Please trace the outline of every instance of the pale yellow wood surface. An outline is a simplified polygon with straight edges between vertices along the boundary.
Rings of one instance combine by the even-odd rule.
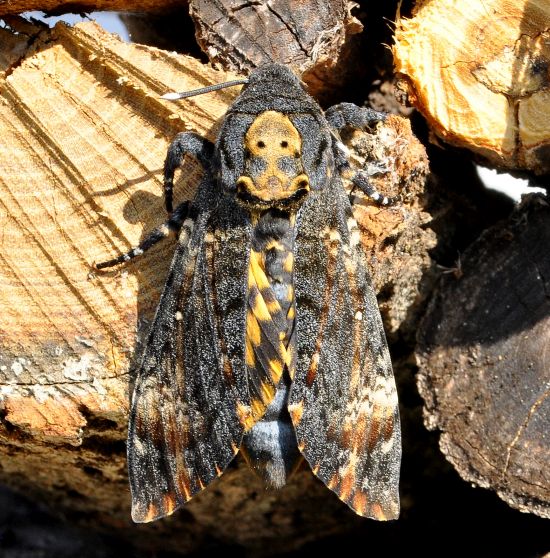
[[[490,0],[466,2],[455,0],[421,0],[416,5],[412,19],[398,18],[393,51],[396,70],[404,79],[411,101],[426,117],[430,126],[441,139],[476,152],[498,167],[531,169],[538,174],[550,173],[550,0]]]
[[[92,273],[92,264],[124,252],[165,219],[162,197],[162,166],[169,141],[178,131],[191,130],[215,138],[215,123],[224,113],[239,87],[177,103],[162,100],[158,97],[166,91],[191,89],[233,77],[207,68],[193,59],[145,47],[123,43],[91,22],[71,28],[59,23],[54,30],[38,30],[32,53],[19,61],[21,44],[5,42],[3,54],[5,77],[0,83],[0,219],[2,223],[0,250],[0,398],[6,405],[6,421],[34,436],[42,429],[43,438],[79,445],[86,421],[78,409],[90,405],[87,411],[125,422],[127,402],[127,372],[136,341],[136,323],[152,319],[173,249],[169,242],[151,252],[140,265],[98,275]],[[189,196],[201,173],[198,164],[190,159],[185,166],[175,194],[180,200]],[[41,404],[51,397],[63,401],[59,408],[67,410],[65,418],[56,415],[55,405],[39,405],[35,411],[29,395]]]

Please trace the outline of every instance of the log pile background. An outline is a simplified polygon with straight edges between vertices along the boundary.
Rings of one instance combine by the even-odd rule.
[[[93,22],[50,28],[17,16],[25,9],[45,9],[58,14],[76,9],[66,2],[0,2],[0,14],[8,25],[0,29],[0,483],[0,556],[175,556],[216,552],[253,556],[288,555],[298,551],[364,552],[443,554],[541,556],[550,550],[550,397],[550,207],[544,194],[529,195],[517,209],[507,197],[483,189],[472,161],[519,172],[539,185],[548,186],[550,124],[550,0],[486,1],[463,14],[445,0],[379,7],[336,0],[304,3],[292,0],[263,2],[192,0],[183,8],[165,0],[78,3],[78,10],[119,9],[135,43],[125,43]],[[237,87],[171,104],[158,98],[167,91],[181,91],[231,79],[271,58],[292,66],[324,108],[342,100],[363,103],[394,113],[372,133],[354,131],[344,137],[356,166],[372,170],[381,161],[387,172],[372,175],[378,189],[388,195],[400,194],[403,202],[384,210],[360,198],[355,209],[394,360],[403,421],[402,518],[388,525],[357,518],[305,469],[281,492],[268,493],[240,461],[176,515],[148,526],[130,523],[125,451],[127,412],[134,368],[167,272],[173,245],[168,241],[122,269],[94,274],[91,266],[130,248],[162,220],[161,175],[166,146],[177,132],[191,129],[214,140],[223,114],[239,92]],[[176,200],[189,199],[200,176],[198,164],[188,158],[176,183]],[[395,97],[419,110],[400,105]]]

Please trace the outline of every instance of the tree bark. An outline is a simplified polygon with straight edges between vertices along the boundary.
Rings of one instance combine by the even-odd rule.
[[[331,98],[333,88],[339,88],[353,76],[356,80],[361,60],[354,48],[357,44],[353,39],[362,29],[361,23],[351,15],[351,10],[356,4],[347,0],[317,0],[306,2],[298,0],[275,0],[268,2],[252,2],[232,0],[190,0],[190,13],[195,23],[198,42],[212,63],[225,69],[245,74],[263,63],[271,61],[283,63],[293,68],[308,86],[310,93],[320,100]]]
[[[547,253],[550,240],[550,206],[544,196],[532,195],[508,219],[485,232],[461,257],[459,267],[444,278],[433,298],[420,328],[418,354],[420,370],[418,385],[425,402],[425,423],[428,428],[441,430],[440,448],[464,479],[493,490],[512,507],[550,518],[550,365],[550,260]]]

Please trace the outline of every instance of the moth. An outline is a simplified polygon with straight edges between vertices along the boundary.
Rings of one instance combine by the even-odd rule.
[[[175,99],[243,83],[243,90],[228,111],[215,144],[194,133],[179,133],[168,149],[164,170],[164,193],[169,219],[145,239],[140,246],[115,259],[96,265],[99,270],[130,260],[173,232],[178,236],[177,247],[137,373],[130,414],[127,450],[133,521],[147,522],[169,515],[220,476],[239,451],[270,488],[282,488],[303,459],[322,482],[359,515],[380,520],[395,519],[400,514],[398,489],[401,447],[397,392],[382,322],[360,244],[360,235],[341,176],[348,176],[355,186],[383,205],[392,201],[378,194],[363,171],[353,172],[339,134],[344,127],[367,127],[385,118],[381,113],[347,103],[332,106],[324,113],[288,67],[271,63],[254,70],[247,79],[165,97]],[[205,169],[194,199],[173,209],[173,175],[187,153],[195,157]]]

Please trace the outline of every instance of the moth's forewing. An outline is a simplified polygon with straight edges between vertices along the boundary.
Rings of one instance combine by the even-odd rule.
[[[131,410],[128,438],[129,475],[132,494],[132,516],[135,522],[147,522],[170,514],[223,472],[239,449],[244,429],[244,416],[251,411],[244,367],[244,328],[246,276],[240,272],[246,265],[246,249],[250,239],[247,222],[240,211],[227,202],[219,204],[219,196],[213,184],[204,181],[195,200],[197,219],[184,225],[138,371]]]
[[[398,518],[399,512],[399,496],[398,491],[401,451],[400,428],[397,395],[390,357],[377,304],[365,266],[356,223],[352,217],[348,199],[338,178],[333,178],[325,189],[309,199],[303,207],[296,242],[295,286],[296,292],[298,361],[290,398],[289,410],[295,427],[299,448],[317,476],[359,515],[381,520]]]

